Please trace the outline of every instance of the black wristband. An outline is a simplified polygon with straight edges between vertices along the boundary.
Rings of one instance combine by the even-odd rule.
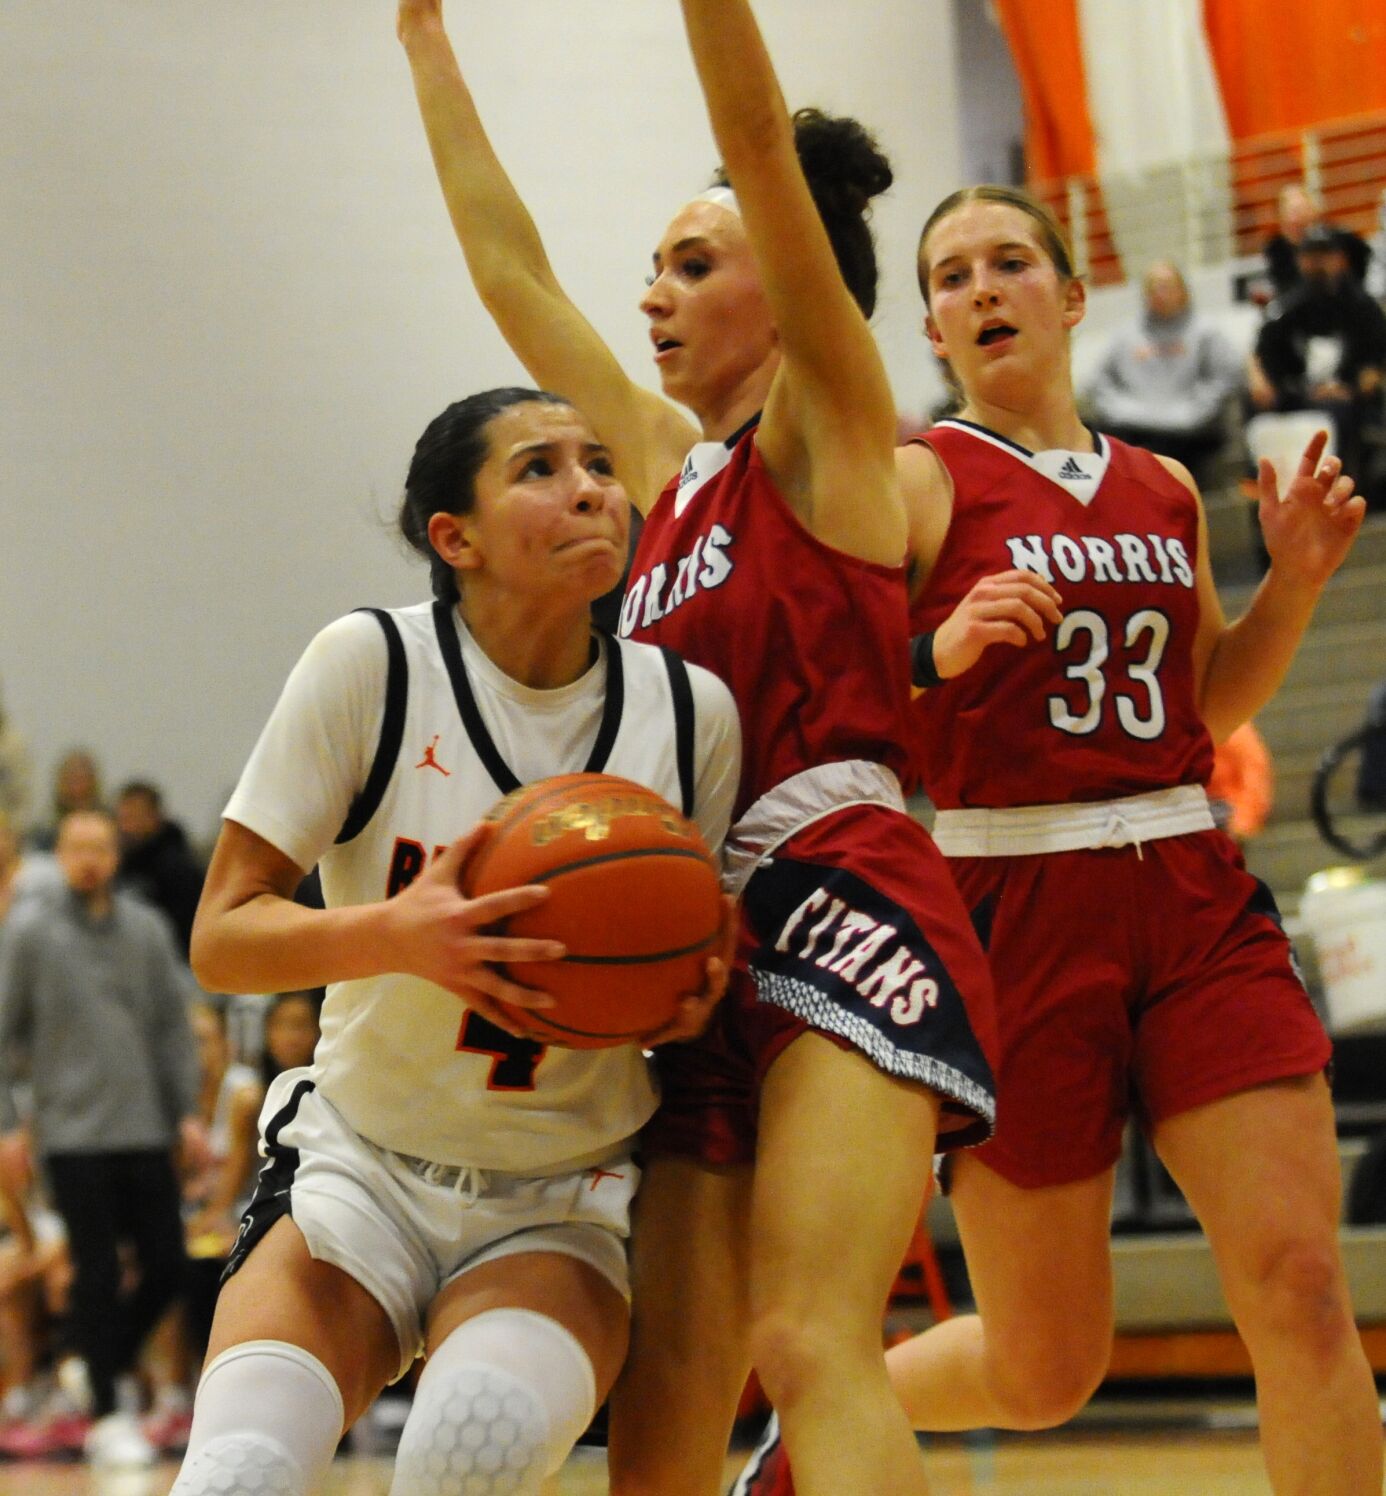
[[[923,688],[933,687],[943,683],[943,678],[938,671],[934,659],[934,648],[935,632],[929,632],[914,637],[910,643],[911,675],[913,685]]]

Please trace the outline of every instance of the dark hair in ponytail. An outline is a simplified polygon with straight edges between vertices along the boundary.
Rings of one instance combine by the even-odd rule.
[[[803,108],[793,115],[796,150],[808,186],[832,245],[844,281],[865,316],[870,317],[875,311],[879,274],[874,237],[868,222],[871,200],[888,190],[893,181],[892,168],[871,133],[854,118],[829,115],[814,108]],[[718,169],[715,180],[718,185],[732,186],[724,170]]]
[[[571,403],[549,392],[519,387],[502,387],[478,393],[452,404],[429,423],[417,442],[406,480],[399,515],[399,529],[410,546],[430,562],[432,590],[436,599],[450,606],[459,600],[455,574],[431,544],[427,524],[435,513],[469,514],[475,502],[475,480],[489,453],[488,427],[495,418],[513,406],[529,403],[566,406]]]

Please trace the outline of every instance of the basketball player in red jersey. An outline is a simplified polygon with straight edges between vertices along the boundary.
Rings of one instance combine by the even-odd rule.
[[[961,411],[901,450],[920,583],[912,612],[915,657],[923,784],[940,810],[935,832],[987,945],[996,986],[1000,1048],[996,1137],[956,1162],[950,1189],[978,1308],[890,1352],[892,1379],[917,1429],[1036,1428],[1060,1423],[1081,1408],[1106,1373],[1114,1328],[1109,1233],[1114,1173],[1130,1102],[1209,1235],[1228,1301],[1255,1368],[1265,1457],[1276,1492],[1377,1496],[1382,1484],[1382,1433],[1374,1382],[1355,1329],[1338,1247],[1339,1169],[1326,1067],[1331,1048],[1305,993],[1272,900],[1207,811],[1212,744],[1262,707],[1281,681],[1323,586],[1350,549],[1365,507],[1315,440],[1283,498],[1262,463],[1260,517],[1272,565],[1245,616],[1228,625],[1213,587],[1200,499],[1184,467],[1085,429],[1074,406],[1067,341],[1085,306],[1060,229],[1038,204],[1011,189],[972,188],[945,199],[924,228],[918,262],[929,336],[962,398]],[[789,1496],[795,1488],[771,1434],[734,1488],[748,1496]]]
[[[926,1488],[915,1442],[889,1388],[880,1346],[880,1315],[922,1200],[935,1138],[980,1140],[989,1131],[989,992],[985,961],[940,857],[904,808],[897,776],[908,769],[906,524],[893,463],[894,404],[864,313],[874,303],[875,261],[864,208],[889,182],[889,168],[859,126],[818,116],[798,120],[799,146],[746,0],[683,0],[684,17],[729,182],[682,208],[659,241],[644,307],[665,394],[694,411],[700,425],[632,382],[557,285],[530,221],[489,147],[442,30],[436,0],[405,0],[399,22],[446,198],[478,290],[522,362],[585,403],[647,521],[622,616],[622,632],[673,646],[726,679],[742,711],[745,748],[730,874],[746,909],[739,972],[727,1023],[662,1066],[663,1101],[640,1198],[632,1355],[612,1403],[612,1491],[702,1496],[717,1492],[731,1419],[750,1358],[775,1401],[809,1496],[914,1496]]]

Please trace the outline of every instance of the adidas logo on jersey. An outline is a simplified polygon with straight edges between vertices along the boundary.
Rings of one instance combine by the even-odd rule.
[[[1057,473],[1058,479],[1071,481],[1076,480],[1080,481],[1088,479],[1090,475],[1070,455]]]

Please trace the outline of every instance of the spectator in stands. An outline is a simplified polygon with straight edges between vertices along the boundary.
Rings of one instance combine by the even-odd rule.
[[[1279,199],[1279,228],[1263,247],[1272,296],[1279,303],[1300,284],[1303,272],[1299,256],[1306,236],[1312,229],[1324,227],[1321,209],[1316,199],[1301,184],[1291,184],[1282,189]],[[1333,229],[1341,240],[1352,278],[1360,284],[1366,279],[1372,252],[1365,241],[1350,231]]]
[[[181,955],[187,958],[193,921],[206,872],[194,854],[181,824],[165,816],[161,793],[153,784],[134,780],[120,789],[114,809],[122,847],[117,885],[165,911],[174,926]]]
[[[51,818],[47,824],[30,831],[29,842],[37,850],[52,851],[56,843],[58,825],[65,815],[73,810],[100,808],[104,802],[99,766],[93,754],[84,748],[74,748],[67,751],[59,761],[54,771]]]
[[[1274,773],[1269,751],[1252,722],[1246,721],[1215,749],[1213,771],[1207,790],[1215,823],[1242,844],[1257,836],[1264,827],[1272,806],[1274,794]]]
[[[258,1120],[265,1089],[257,1069],[233,1058],[225,1001],[203,997],[192,1004],[190,1016],[197,1047],[200,1083],[198,1111],[209,1138],[208,1166],[184,1181],[184,1235],[190,1265],[185,1301],[175,1306],[156,1331],[144,1360],[151,1387],[151,1406],[141,1430],[155,1448],[166,1453],[185,1450],[191,1423],[193,1385],[208,1341],[220,1278],[242,1214],[253,1189],[258,1162]]]
[[[1114,332],[1087,394],[1097,427],[1106,433],[1185,463],[1201,483],[1206,462],[1225,443],[1225,408],[1242,385],[1242,359],[1227,337],[1208,319],[1195,313],[1185,278],[1173,261],[1163,260],[1150,265],[1143,282],[1144,310],[1140,318]]]
[[[31,759],[26,741],[9,721],[2,700],[0,700],[0,811],[22,835],[26,827],[31,807]]]
[[[1337,454],[1369,503],[1381,503],[1380,484],[1366,468],[1365,430],[1380,416],[1386,369],[1386,313],[1353,278],[1343,238],[1329,225],[1318,225],[1305,232],[1298,251],[1302,279],[1261,327],[1247,376],[1251,403],[1263,411],[1319,410],[1334,420]]]
[[[27,899],[60,891],[66,886],[56,861],[51,854],[26,849],[21,840],[19,829],[4,810],[0,810],[0,926],[11,910]]]
[[[1371,257],[1366,280],[1366,290],[1379,301],[1386,302],[1386,189],[1382,189],[1378,208],[1378,228],[1369,242]]]
[[[319,1024],[324,993],[322,988],[280,992],[272,1000],[265,1016],[262,1062],[262,1078],[266,1085],[285,1070],[306,1066],[311,1063],[320,1032]]]
[[[172,1148],[179,1142],[189,1166],[201,1167],[207,1155],[206,1132],[197,1116],[197,1061],[188,1019],[182,970],[164,918],[113,887],[119,860],[114,819],[103,810],[77,810],[65,815],[58,828],[57,857],[67,884],[66,896],[33,901],[15,910],[0,933],[0,1169],[13,1179],[29,1172],[31,1145],[41,1154],[56,1208],[65,1223],[75,1275],[72,1293],[72,1336],[87,1365],[94,1418],[85,1447],[94,1464],[114,1466],[148,1463],[153,1453],[128,1411],[117,1412],[117,1380],[132,1369],[141,1343],[179,1291],[184,1265],[180,1201]],[[25,1067],[34,1086],[33,1114],[23,1126],[12,1088]],[[132,1246],[139,1276],[132,1291],[123,1284],[122,1241]]]

